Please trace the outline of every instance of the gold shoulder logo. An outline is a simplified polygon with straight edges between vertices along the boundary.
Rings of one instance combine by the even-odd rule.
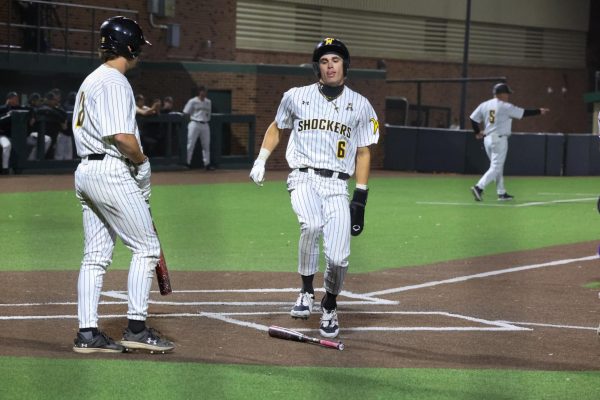
[[[335,39],[333,38],[325,38],[324,41],[326,45],[331,45]]]
[[[369,121],[373,123],[373,134],[376,135],[379,129],[379,121],[372,117],[369,119],[371,120]]]

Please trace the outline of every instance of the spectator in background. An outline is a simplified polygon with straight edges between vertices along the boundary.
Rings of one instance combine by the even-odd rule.
[[[189,115],[190,119],[188,126],[187,159],[188,166],[190,167],[197,140],[200,139],[202,150],[203,163],[207,171],[215,170],[215,168],[210,161],[210,129],[209,124],[212,112],[212,105],[211,100],[207,97],[207,89],[203,86],[199,86],[197,90],[197,96],[189,99],[184,108],[183,113]]]
[[[42,106],[42,98],[40,94],[36,92],[34,92],[29,95],[28,102],[28,107],[31,111],[31,116],[29,126],[29,134],[27,138],[27,144],[32,148],[28,157],[28,161],[32,161],[36,159],[37,149],[37,143],[38,133],[35,128],[36,128],[36,124],[35,114],[38,108]],[[52,143],[52,139],[48,135],[44,135],[44,154],[46,154]]]
[[[72,112],[74,108],[76,96],[77,93],[74,91],[70,91],[72,92],[69,92],[65,101],[63,105],[63,109],[67,112]]]
[[[67,114],[59,105],[58,98],[53,90],[45,94],[44,104],[36,110],[35,116],[36,122],[34,126],[36,131],[47,135],[51,137],[53,141],[55,149],[55,159],[64,159],[72,158],[72,147],[71,138],[64,133],[67,131]]]
[[[10,141],[12,127],[11,124],[11,114],[12,110],[20,108],[18,94],[15,92],[9,92],[6,96],[6,100],[4,105],[0,107],[0,146],[2,149],[2,168],[0,172],[4,175],[9,173],[9,165],[12,146],[11,139]]]
[[[167,114],[173,111],[173,98],[170,96],[165,96],[162,103],[162,108],[160,109],[160,113],[163,114]]]
[[[60,107],[62,103],[62,92],[59,88],[55,88],[50,90],[51,93],[54,94],[55,102],[56,100],[57,107]]]
[[[28,102],[28,107],[35,111],[35,109],[36,109],[42,105],[42,98],[39,92],[34,92],[29,95]]]
[[[152,107],[145,106],[145,98],[142,94],[138,94],[135,96],[136,104],[136,114],[139,116],[149,116],[157,114],[160,108],[159,104],[154,103]]]
[[[140,140],[145,154],[151,157],[156,155],[155,150],[157,146],[158,142],[155,138],[157,133],[155,131],[159,128],[158,124],[151,124],[144,118],[137,118],[139,132],[140,134]],[[160,99],[154,99],[151,108],[145,104],[145,97],[141,94],[135,95],[136,107],[136,117],[148,117],[157,115],[161,107]]]
[[[448,129],[454,130],[458,130],[460,129],[460,125],[458,120],[459,119],[455,117],[450,125]]]

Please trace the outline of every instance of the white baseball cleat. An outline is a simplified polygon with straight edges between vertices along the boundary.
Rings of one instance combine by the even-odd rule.
[[[312,311],[314,302],[314,294],[312,294],[307,292],[303,293],[299,293],[299,294],[295,304],[290,312],[291,317],[296,319],[297,318],[308,319]]]
[[[320,322],[320,327],[319,332],[321,336],[328,338],[334,338],[338,336],[339,332],[339,327],[336,309],[328,310],[323,307],[322,310],[322,316]]]

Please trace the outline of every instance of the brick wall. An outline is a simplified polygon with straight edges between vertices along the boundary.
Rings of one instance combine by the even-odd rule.
[[[232,112],[239,114],[255,114],[257,118],[257,131],[256,146],[258,151],[265,130],[274,117],[279,102],[284,91],[293,86],[303,85],[314,81],[313,75],[235,73],[218,71],[199,71],[187,67],[185,62],[226,63],[297,65],[310,63],[311,54],[239,50],[235,48],[236,0],[177,0],[174,18],[154,18],[154,25],[177,23],[181,26],[181,47],[173,48],[167,47],[165,30],[152,26],[146,8],[147,0],[80,0],[84,4],[139,10],[138,21],[153,46],[144,50],[143,60],[169,62],[169,68],[141,68],[130,75],[134,92],[144,94],[147,98],[173,96],[176,109],[182,109],[197,84],[204,84],[209,90],[229,90],[232,94]],[[505,76],[515,91],[510,100],[524,108],[549,107],[552,111],[548,116],[528,118],[513,124],[513,131],[534,132],[591,132],[591,115],[582,99],[582,94],[590,90],[586,70],[577,70],[484,65],[469,65],[469,76]],[[417,101],[416,84],[387,84],[382,80],[355,79],[351,72],[349,85],[367,97],[375,108],[380,118],[382,129],[385,122],[385,97],[390,96],[405,96],[414,105]],[[387,79],[439,78],[460,77],[461,64],[395,60],[387,60]],[[458,116],[461,89],[459,84],[428,84],[423,86],[422,105],[450,107],[454,116]],[[465,119],[480,102],[491,97],[491,83],[469,83]],[[80,9],[69,13],[69,26],[85,29],[90,27],[92,14],[89,9]],[[87,52],[93,47],[90,34],[69,34],[69,48]],[[30,85],[33,80],[40,79],[39,87],[45,89],[55,73],[49,73],[44,77],[38,73],[30,75],[21,74],[23,85]],[[378,60],[352,54],[352,68],[375,69]],[[19,32],[14,30],[9,38],[5,27],[0,27],[0,40],[5,44],[10,40],[21,40]],[[380,167],[383,154],[381,148],[386,139],[384,134],[375,152],[374,165]],[[284,167],[283,155],[284,146],[280,146],[272,160],[273,165]],[[60,47],[65,40],[60,31],[51,35],[52,47]],[[237,148],[243,147],[244,139],[241,129],[233,129]],[[95,16],[96,26],[115,12],[98,11]],[[78,75],[71,84],[64,84],[63,91],[76,90],[81,81]],[[64,8],[57,7],[56,12],[61,22],[65,21]],[[8,19],[6,7],[0,7],[0,20]],[[12,21],[19,21],[20,15],[13,9]],[[19,90],[19,82],[14,80],[14,87],[10,90]],[[568,91],[563,95],[561,89],[564,85]],[[548,94],[547,87],[553,88],[553,94]]]
[[[46,8],[50,26],[65,27],[67,20],[69,28],[86,30],[86,32],[68,34],[68,49],[76,52],[89,51],[97,46],[92,46],[90,30],[93,25],[97,31],[102,22],[109,17],[120,14],[132,18],[136,18],[148,40],[154,45],[145,51],[144,58],[152,60],[200,60],[204,59],[219,60],[233,60],[235,51],[235,26],[236,0],[176,0],[175,17],[154,17],[153,27],[147,9],[147,0],[79,0],[71,3],[85,5],[138,11],[138,15],[117,11],[93,10],[89,7],[74,8],[57,5],[50,8]],[[19,6],[19,2],[12,0],[0,0],[7,5],[0,7],[0,21],[8,21],[8,2],[11,4],[11,23],[21,23],[26,11]],[[167,47],[167,31],[158,26],[173,23],[180,24],[180,48]],[[53,49],[64,49],[64,35],[62,31],[49,31],[49,38]],[[10,38],[11,44],[22,45],[22,29],[12,28]],[[3,26],[0,29],[0,44],[9,44],[8,28]]]

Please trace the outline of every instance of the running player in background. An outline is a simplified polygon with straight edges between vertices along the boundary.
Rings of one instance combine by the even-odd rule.
[[[283,95],[275,120],[267,129],[260,152],[249,175],[256,184],[261,185],[264,180],[266,160],[279,143],[282,129],[292,129],[286,152],[286,159],[292,171],[287,179],[287,187],[290,194],[292,207],[298,218],[300,229],[298,270],[302,281],[302,287],[291,313],[292,318],[308,318],[312,312],[314,299],[313,278],[319,267],[319,242],[322,235],[326,264],[324,279],[325,294],[321,301],[322,314],[320,324],[320,335],[331,338],[339,334],[336,297],[341,292],[348,267],[348,258],[350,254],[350,237],[361,233],[364,223],[364,212],[368,191],[367,185],[370,169],[370,145],[377,143],[379,136],[377,115],[368,100],[344,84],[350,62],[350,55],[344,43],[337,39],[327,38],[317,44],[313,54],[313,67],[319,81],[309,86],[292,88]],[[349,204],[347,179],[356,172],[356,186],[352,202]]]
[[[513,91],[506,83],[498,83],[493,88],[493,98],[482,103],[474,110],[470,117],[477,140],[483,138],[485,150],[490,162],[490,167],[475,186],[471,187],[471,191],[476,201],[482,201],[483,192],[486,186],[494,180],[496,184],[496,188],[499,201],[511,201],[514,197],[506,192],[504,184],[503,170],[508,150],[508,139],[512,132],[512,119],[521,119],[525,117],[548,113],[550,110],[546,108],[532,109],[523,109],[508,102],[509,96]]]
[[[154,229],[149,209],[151,167],[149,161],[142,151],[136,119],[136,107],[132,88],[123,74],[136,66],[143,45],[150,43],[145,40],[141,29],[136,22],[124,17],[111,17],[100,26],[100,52],[103,63],[85,79],[77,94],[72,123],[78,156],[82,159],[75,173],[76,194],[82,206],[84,234],[84,253],[78,281],[78,310],[79,330],[72,349],[79,353],[104,352],[122,352],[127,348],[162,352],[172,350],[175,344],[160,337],[156,331],[146,326],[149,295],[155,269],[160,253],[160,244]],[[128,325],[120,344],[98,329],[98,306],[104,275],[110,265],[117,235],[133,253],[128,276]]]

